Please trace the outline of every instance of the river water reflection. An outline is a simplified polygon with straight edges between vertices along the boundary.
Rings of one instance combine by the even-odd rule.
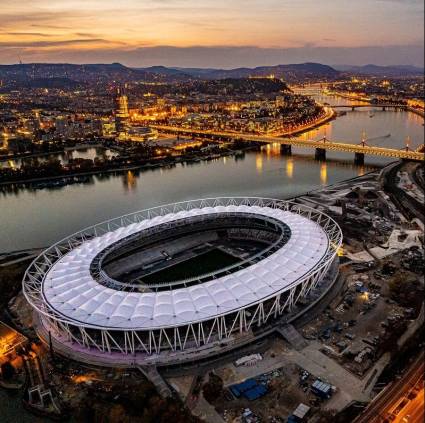
[[[0,190],[0,252],[45,246],[85,227],[116,216],[161,204],[204,197],[227,196],[257,196],[281,198],[288,198],[322,186],[360,175],[373,168],[388,163],[387,159],[367,157],[365,166],[355,166],[351,155],[340,153],[328,153],[329,160],[323,163],[315,161],[308,150],[293,149],[293,157],[281,156],[279,145],[267,145],[259,152],[248,152],[242,157],[224,157],[217,160],[137,172],[122,172],[91,177],[88,183],[52,189],[35,190],[29,188],[12,191]],[[378,145],[402,148],[404,139],[410,134],[413,148],[423,142],[423,119],[411,113],[375,110],[372,117],[367,108],[357,111],[348,111],[346,115],[320,128],[303,135],[306,139],[319,139],[325,134],[330,139],[355,143],[359,142],[363,131]],[[341,100],[322,96],[321,101],[332,104]]]
[[[7,160],[0,161],[0,168],[16,168],[20,166],[25,163],[30,163],[34,161],[37,161],[41,163],[51,160],[59,160],[63,164],[67,164],[72,159],[89,159],[93,160],[94,158],[115,157],[118,153],[114,151],[100,147],[88,147],[86,148],[80,148],[66,151],[62,153],[55,153],[41,156],[37,156],[19,159],[15,159]]]

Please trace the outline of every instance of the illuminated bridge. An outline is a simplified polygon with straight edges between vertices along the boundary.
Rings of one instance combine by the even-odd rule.
[[[219,131],[210,131],[206,130],[182,128],[167,126],[158,126],[153,126],[158,130],[167,133],[180,134],[188,136],[197,137],[229,139],[239,139],[244,141],[268,143],[277,143],[281,144],[281,150],[283,154],[291,154],[291,146],[315,149],[315,155],[316,159],[322,160],[326,159],[326,151],[336,151],[350,153],[354,153],[355,157],[355,162],[359,164],[363,163],[365,155],[369,155],[385,157],[397,159],[404,159],[422,161],[425,159],[425,153],[411,150],[409,146],[409,139],[403,149],[397,149],[367,145],[365,140],[357,144],[352,144],[343,142],[331,141],[325,138],[317,141],[298,139],[300,138],[284,138]]]
[[[408,108],[409,107],[405,104],[397,103],[367,103],[363,102],[361,103],[351,104],[331,105],[327,107],[336,108],[350,108],[354,110],[358,108],[382,108],[382,110],[386,110],[388,108],[403,109],[403,110]]]

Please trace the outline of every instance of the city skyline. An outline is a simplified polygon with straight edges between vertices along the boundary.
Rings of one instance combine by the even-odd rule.
[[[422,333],[424,320],[425,89],[423,0],[50,0],[0,1],[0,328],[0,422],[58,421],[128,423],[302,423],[423,423],[425,389]]]
[[[206,0],[201,3],[190,0],[157,0],[141,3],[134,0],[126,0],[118,5],[111,1],[89,0],[58,1],[53,4],[46,0],[32,0],[22,5],[18,3],[2,5],[0,37],[0,63],[60,62],[81,63],[119,62],[131,66],[146,66],[157,65],[191,67],[217,67],[226,68],[312,61],[328,64],[359,64],[398,65],[403,64],[423,66],[423,1],[381,0],[362,0],[357,2],[324,0],[319,3],[305,0],[298,2],[267,0],[261,4],[252,0],[243,3]]]

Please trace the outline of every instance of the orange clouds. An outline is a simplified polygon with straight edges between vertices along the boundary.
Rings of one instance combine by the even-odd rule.
[[[186,47],[193,46],[255,46],[263,48],[306,49],[318,46],[331,48],[342,47],[374,46],[395,44],[423,45],[422,1],[416,0],[405,2],[398,0],[296,0],[148,0],[55,0],[28,0],[24,2],[7,2],[0,10],[0,61],[7,61],[18,54],[41,58],[66,57],[65,52],[92,51],[98,52],[115,50],[119,52],[134,51],[141,48],[160,46]]]

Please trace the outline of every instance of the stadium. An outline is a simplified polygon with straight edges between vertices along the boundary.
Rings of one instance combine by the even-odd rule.
[[[112,357],[118,361],[135,362],[135,356],[141,362],[195,356],[225,343],[230,344],[285,317],[315,290],[335,263],[343,235],[335,221],[320,211],[289,201],[259,198],[214,198],[177,203],[141,211],[92,226],[64,239],[44,251],[28,268],[23,281],[24,295],[34,310],[40,337],[49,339],[69,351],[95,357]]]

